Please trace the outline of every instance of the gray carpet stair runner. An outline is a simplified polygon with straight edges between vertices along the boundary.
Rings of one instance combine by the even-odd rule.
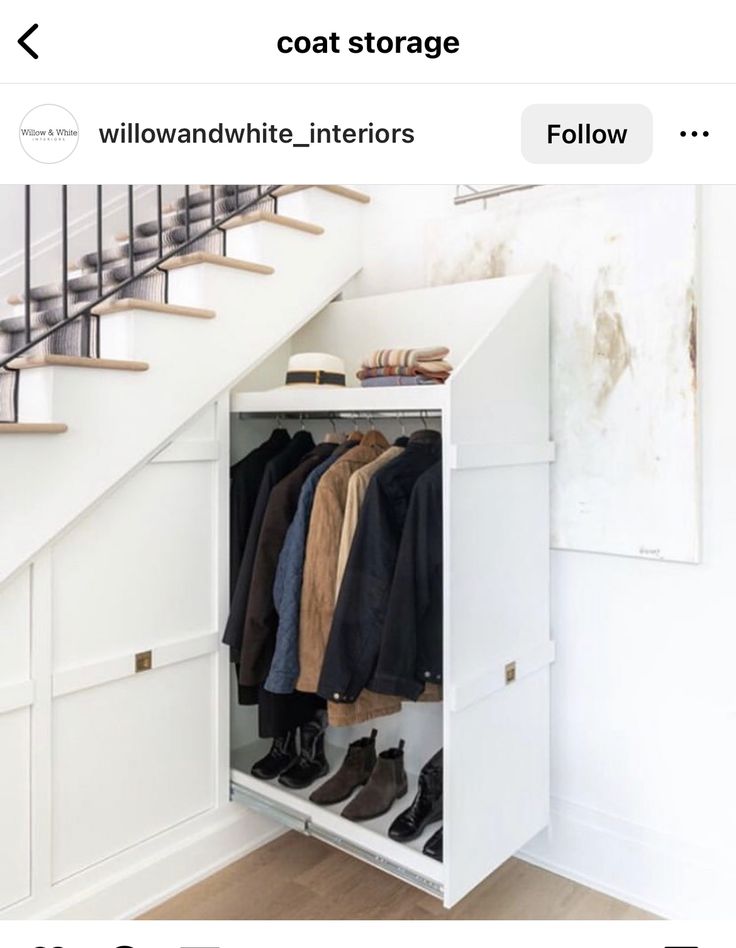
[[[99,319],[94,318],[72,320],[23,355],[26,357],[47,354],[83,355],[85,332],[89,331],[91,355],[99,355]],[[31,288],[31,338],[35,337],[64,322],[61,282]],[[98,298],[98,254],[93,250],[79,259],[79,273],[68,280],[68,311],[70,316]],[[129,240],[126,234],[126,239],[109,243],[102,250],[102,284],[104,293],[129,278]],[[0,319],[0,356],[10,355],[25,343],[24,295],[13,296],[14,312]],[[159,253],[158,220],[137,224],[134,229],[133,246],[135,270],[139,270],[156,261]],[[162,252],[167,253],[186,241],[186,198],[182,197],[162,219]],[[257,199],[257,186],[245,185],[235,185],[216,186],[215,214],[218,219]],[[164,302],[165,273],[152,271],[114,295]],[[211,226],[210,190],[191,190],[189,197],[190,238],[206,230]],[[13,398],[14,372],[0,369],[0,422],[14,420]],[[184,253],[201,250],[219,254],[223,252],[223,234],[217,231],[195,241]],[[268,196],[254,206],[274,210],[274,199]]]

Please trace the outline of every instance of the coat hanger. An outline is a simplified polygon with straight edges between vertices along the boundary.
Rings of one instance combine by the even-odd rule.
[[[362,442],[363,435],[358,426],[358,416],[357,414],[353,416],[353,430],[345,436],[345,441],[355,442],[356,444]]]
[[[328,420],[331,425],[333,430],[331,432],[329,431],[324,435],[323,442],[333,444],[339,444],[340,440],[339,434],[338,434],[334,418],[330,417]]]
[[[400,427],[400,433],[394,442],[394,446],[405,448],[409,440],[406,429],[405,416],[399,412],[398,419]]]

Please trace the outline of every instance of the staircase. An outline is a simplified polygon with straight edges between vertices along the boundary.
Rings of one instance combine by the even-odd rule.
[[[0,326],[0,453],[4,487],[0,495],[0,583],[117,483],[167,444],[197,413],[229,389],[337,295],[361,267],[361,214],[368,195],[342,186],[273,186],[265,190],[233,185],[188,191],[174,206],[161,207],[157,220],[136,224],[112,244],[85,254],[64,284],[38,286],[10,298],[14,312]]]

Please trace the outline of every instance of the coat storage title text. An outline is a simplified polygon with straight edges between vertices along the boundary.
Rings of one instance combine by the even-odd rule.
[[[363,53],[375,54],[406,53],[423,55],[429,59],[438,59],[443,53],[453,54],[459,51],[460,41],[456,36],[398,36],[378,35],[368,32],[362,35],[351,36],[347,41],[347,51],[354,54]],[[283,35],[279,37],[276,44],[280,53],[315,53],[320,54],[341,52],[341,36],[333,32],[329,34],[311,36],[303,35],[295,36]]]

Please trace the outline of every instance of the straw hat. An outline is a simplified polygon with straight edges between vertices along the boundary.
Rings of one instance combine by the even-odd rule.
[[[333,355],[324,353],[301,353],[290,356],[288,363],[286,376],[285,385],[328,386],[344,387],[346,383],[345,365],[342,359]]]

